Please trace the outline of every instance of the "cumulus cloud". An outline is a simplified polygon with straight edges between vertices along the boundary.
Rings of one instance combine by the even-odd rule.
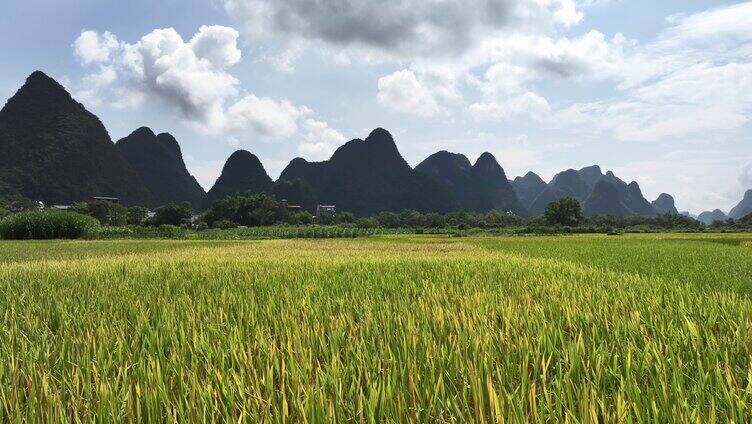
[[[83,31],[73,44],[74,50],[77,57],[85,64],[106,62],[110,60],[111,56],[119,47],[119,43],[116,37],[108,31],[100,35],[100,34],[94,31]]]
[[[92,31],[83,31],[74,44],[74,52],[82,63],[97,68],[83,78],[82,89],[75,94],[93,106],[99,104],[106,98],[115,107],[135,107],[147,99],[157,99],[180,112],[187,122],[196,129],[213,134],[226,134],[239,143],[257,136],[265,138],[289,137],[297,132],[300,122],[314,113],[305,106],[298,106],[287,100],[278,100],[241,92],[239,80],[229,72],[243,57],[238,45],[239,33],[233,28],[221,26],[202,26],[190,40],[186,41],[172,28],[154,30],[134,43],[121,42],[111,33],[98,34]]]
[[[249,129],[256,133],[277,137],[287,137],[297,132],[299,119],[312,113],[308,108],[298,107],[286,100],[280,101],[265,97],[261,98],[251,94],[244,97],[228,108],[226,127],[230,129],[239,131]]]
[[[339,132],[329,127],[326,122],[317,121],[309,118],[304,122],[305,134],[303,140],[298,147],[298,151],[301,156],[309,160],[320,161],[330,158],[336,149],[346,141],[345,137]]]
[[[387,76],[383,77],[378,80],[378,91],[377,99],[381,105],[391,110],[413,114],[419,116],[426,117],[435,116],[443,112],[431,91],[422,83],[417,78],[414,72],[410,70],[401,70]]]

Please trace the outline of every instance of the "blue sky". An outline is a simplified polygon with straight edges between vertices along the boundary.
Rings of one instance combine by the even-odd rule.
[[[256,153],[274,178],[295,155],[321,161],[346,140],[364,137],[378,125],[392,131],[405,158],[414,166],[438,149],[464,153],[472,160],[486,150],[494,154],[511,177],[533,170],[547,180],[560,170],[598,164],[627,180],[637,180],[650,200],[664,191],[675,195],[680,210],[731,209],[741,198],[744,190],[752,188],[752,2],[681,0],[654,1],[630,0],[259,0],[75,1],[32,0],[0,2],[0,51],[5,52],[0,73],[0,98],[9,98],[33,70],[40,69],[57,79],[105,123],[114,141],[143,125],[175,135],[181,143],[188,167],[207,190],[211,187],[228,155],[240,147]]]

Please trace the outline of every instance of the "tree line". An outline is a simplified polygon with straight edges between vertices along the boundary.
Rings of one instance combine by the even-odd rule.
[[[144,207],[126,207],[120,204],[104,201],[93,201],[77,203],[71,208],[70,212],[93,217],[104,227],[124,227],[128,226],[151,227],[173,226],[196,230],[247,227],[262,227],[280,225],[295,226],[320,225],[367,229],[429,229],[433,230],[450,229],[460,230],[479,229],[514,229],[518,232],[538,233],[646,231],[703,231],[707,229],[722,231],[736,231],[752,229],[752,215],[737,221],[732,220],[715,223],[709,227],[694,219],[681,215],[669,214],[652,217],[631,216],[627,217],[601,216],[586,218],[578,201],[572,198],[564,198],[549,204],[543,216],[533,217],[520,217],[510,213],[495,211],[480,213],[461,211],[446,213],[423,213],[411,210],[399,212],[382,212],[372,216],[358,217],[349,212],[323,213],[316,218],[306,210],[292,209],[271,194],[260,193],[232,195],[217,201],[204,213],[196,215],[189,202],[168,204],[157,209],[152,213]],[[24,203],[15,198],[12,203],[0,202],[0,219],[12,213],[12,209],[26,209],[39,207],[33,203]]]

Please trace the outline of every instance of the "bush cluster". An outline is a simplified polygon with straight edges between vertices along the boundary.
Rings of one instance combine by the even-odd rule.
[[[45,210],[18,213],[8,216],[0,222],[0,238],[21,240],[28,239],[76,239],[96,236],[101,229],[99,222],[92,217],[72,212]]]

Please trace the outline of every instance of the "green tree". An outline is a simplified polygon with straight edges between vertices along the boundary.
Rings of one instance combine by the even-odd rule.
[[[236,223],[243,226],[254,226],[271,225],[277,222],[285,222],[288,217],[288,211],[277,202],[274,196],[263,193],[248,195],[239,195],[229,196],[214,203],[205,216],[205,220],[210,226],[215,227],[215,223],[225,220]]]
[[[129,207],[127,213],[127,223],[130,225],[143,225],[148,217],[148,209],[139,206]]]
[[[342,224],[350,224],[355,222],[356,220],[355,215],[350,212],[345,211],[343,212],[338,212],[335,217],[337,223]]]
[[[334,225],[336,222],[336,217],[334,213],[330,212],[321,212],[316,218],[317,224],[322,225]]]
[[[287,216],[286,222],[293,225],[309,225],[314,223],[314,219],[310,212],[304,210],[302,211],[292,213],[288,213],[288,218]]]
[[[381,212],[376,218],[377,221],[380,227],[385,228],[398,228],[400,224],[399,216],[395,213],[391,212]]]
[[[39,204],[32,200],[24,197],[15,193],[6,193],[4,194],[0,194],[0,207],[14,213],[26,211],[39,210]],[[0,192],[2,192],[2,187],[0,184]]]
[[[81,202],[74,205],[73,211],[96,218],[102,225],[109,226],[123,226],[127,224],[127,218],[128,212],[126,207],[118,203],[96,200],[98,201],[86,202]]]
[[[742,227],[747,228],[751,228],[752,226],[752,213],[750,213],[737,221],[737,224]]]
[[[188,202],[184,202],[180,203],[173,203],[161,207],[155,211],[154,221],[154,225],[158,226],[167,225],[172,225],[177,226],[190,223],[192,215],[192,205]]]
[[[286,209],[281,208],[280,204],[276,201],[274,197],[269,195],[260,195],[255,198],[254,206],[250,214],[251,218],[250,222],[248,224],[251,226],[267,226],[275,224],[278,220],[282,221],[284,217],[287,213]]]
[[[446,224],[445,216],[436,212],[432,212],[425,215],[425,223],[426,227],[431,228],[445,228]]]
[[[577,226],[584,221],[584,218],[581,205],[576,199],[570,197],[566,197],[551,203],[547,206],[544,216],[548,225]]]

